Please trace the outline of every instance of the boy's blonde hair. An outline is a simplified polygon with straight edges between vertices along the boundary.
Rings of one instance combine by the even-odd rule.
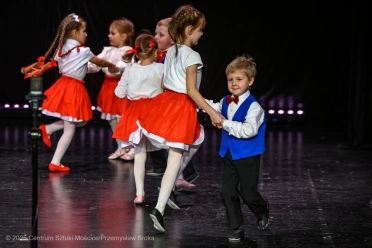
[[[226,72],[227,77],[230,74],[235,72],[239,70],[243,71],[249,80],[252,78],[256,78],[255,77],[257,73],[256,64],[254,61],[253,57],[252,57],[248,55],[241,55],[243,56],[239,56],[231,62],[230,63],[227,67],[225,72]]]
[[[170,21],[171,23],[172,18],[170,17],[166,18],[165,18],[159,21],[157,24],[158,27],[163,26],[167,27],[168,29],[169,25]]]

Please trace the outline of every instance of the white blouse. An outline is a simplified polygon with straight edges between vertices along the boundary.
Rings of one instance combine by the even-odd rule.
[[[89,47],[81,47],[73,49],[70,53],[63,57],[59,57],[58,52],[54,58],[58,64],[59,70],[61,74],[75,78],[80,80],[84,79],[87,72],[87,67],[88,61],[95,55],[91,51]],[[62,48],[62,54],[66,53],[71,49],[76,46],[82,45],[76,40],[72,39],[67,39],[65,43]]]
[[[137,63],[129,64],[125,70],[115,90],[115,95],[121,98],[126,97],[131,100],[136,100],[142,98],[152,98],[163,92],[163,90],[161,87],[161,80],[162,78],[164,65],[161,63],[155,63],[143,66]]]
[[[98,55],[96,56],[105,60],[109,61],[119,67],[120,71],[117,73],[113,74],[109,72],[107,67],[105,68],[100,67],[90,62],[88,64],[88,72],[86,73],[95,73],[101,70],[106,74],[108,75],[115,76],[121,75],[128,64],[123,61],[123,55],[127,52],[125,51],[129,50],[133,48],[129,46],[125,46],[118,48],[117,48],[113,46],[109,47],[104,47],[103,51]]]
[[[172,90],[176,92],[187,94],[186,81],[186,70],[189,66],[194,65],[198,65],[197,70],[196,89],[199,90],[201,79],[202,73],[201,69],[203,65],[200,55],[195,51],[186,45],[182,45],[178,44],[178,54],[176,58],[175,56],[176,50],[174,45],[168,49],[164,64],[164,86],[168,89]]]

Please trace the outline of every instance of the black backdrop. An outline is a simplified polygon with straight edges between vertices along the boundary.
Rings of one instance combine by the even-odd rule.
[[[118,0],[32,0],[28,1],[14,0],[5,2],[5,21],[2,21],[2,48],[5,55],[2,59],[0,91],[0,108],[5,103],[26,103],[25,96],[29,90],[29,81],[23,79],[20,68],[34,62],[38,56],[43,55],[53,40],[60,20],[67,14],[74,12],[82,16],[88,23],[87,31],[88,35],[86,45],[96,54],[100,53],[103,47],[109,45],[107,37],[109,25],[112,20],[121,17],[125,17],[133,21],[136,30],[147,29],[154,31],[157,21],[171,15],[177,7],[183,4],[191,4],[203,12],[208,22],[202,38],[194,49],[200,53],[204,63],[203,76],[200,91],[204,97],[218,101],[227,93],[226,80],[224,70],[228,63],[238,55],[249,54],[255,58],[258,65],[258,73],[252,91],[264,108],[295,107],[304,106],[306,123],[313,127],[336,128],[346,128],[351,143],[357,136],[360,144],[371,128],[371,79],[370,72],[371,18],[371,5],[369,0],[331,1],[259,1],[233,0],[223,1],[136,0],[132,1]],[[94,106],[103,78],[103,73],[86,76],[86,87]],[[58,78],[58,69],[54,68],[44,74],[44,88],[48,88]]]

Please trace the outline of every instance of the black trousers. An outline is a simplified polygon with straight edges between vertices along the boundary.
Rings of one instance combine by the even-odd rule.
[[[164,170],[165,170],[167,163],[167,153],[165,149],[164,149],[156,151],[150,152],[149,153],[151,158],[153,162],[153,169],[160,169],[164,168]],[[184,179],[185,178],[186,178],[194,173],[196,173],[196,171],[191,161],[186,165],[186,166],[183,172]]]
[[[265,212],[267,203],[260,194],[257,189],[259,175],[260,159],[260,155],[233,161],[229,150],[223,160],[223,177],[221,197],[226,210],[227,217],[230,228],[236,228],[243,224],[244,221],[241,208],[240,197],[257,218]]]

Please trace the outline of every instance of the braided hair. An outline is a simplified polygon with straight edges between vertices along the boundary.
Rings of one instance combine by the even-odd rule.
[[[40,76],[45,70],[51,67],[51,65],[56,66],[56,61],[55,63],[54,58],[58,51],[61,45],[63,45],[71,32],[71,31],[75,30],[79,30],[84,24],[85,20],[79,16],[78,16],[73,13],[63,18],[58,28],[58,31],[51,45],[44,55],[39,57],[38,61],[26,67],[21,67],[21,73],[26,74],[26,78],[32,75],[31,71],[38,69],[36,75]],[[52,52],[54,48],[54,52],[49,62],[44,65],[44,61],[46,61]]]
[[[187,26],[192,25],[193,29],[197,29],[198,28],[203,29],[206,24],[206,20],[204,16],[201,12],[190,5],[183,5],[178,8],[172,16],[172,20],[170,21],[168,31],[170,36],[173,40],[176,47],[176,57],[178,53],[177,43],[179,44],[183,42],[186,38],[185,30]]]

